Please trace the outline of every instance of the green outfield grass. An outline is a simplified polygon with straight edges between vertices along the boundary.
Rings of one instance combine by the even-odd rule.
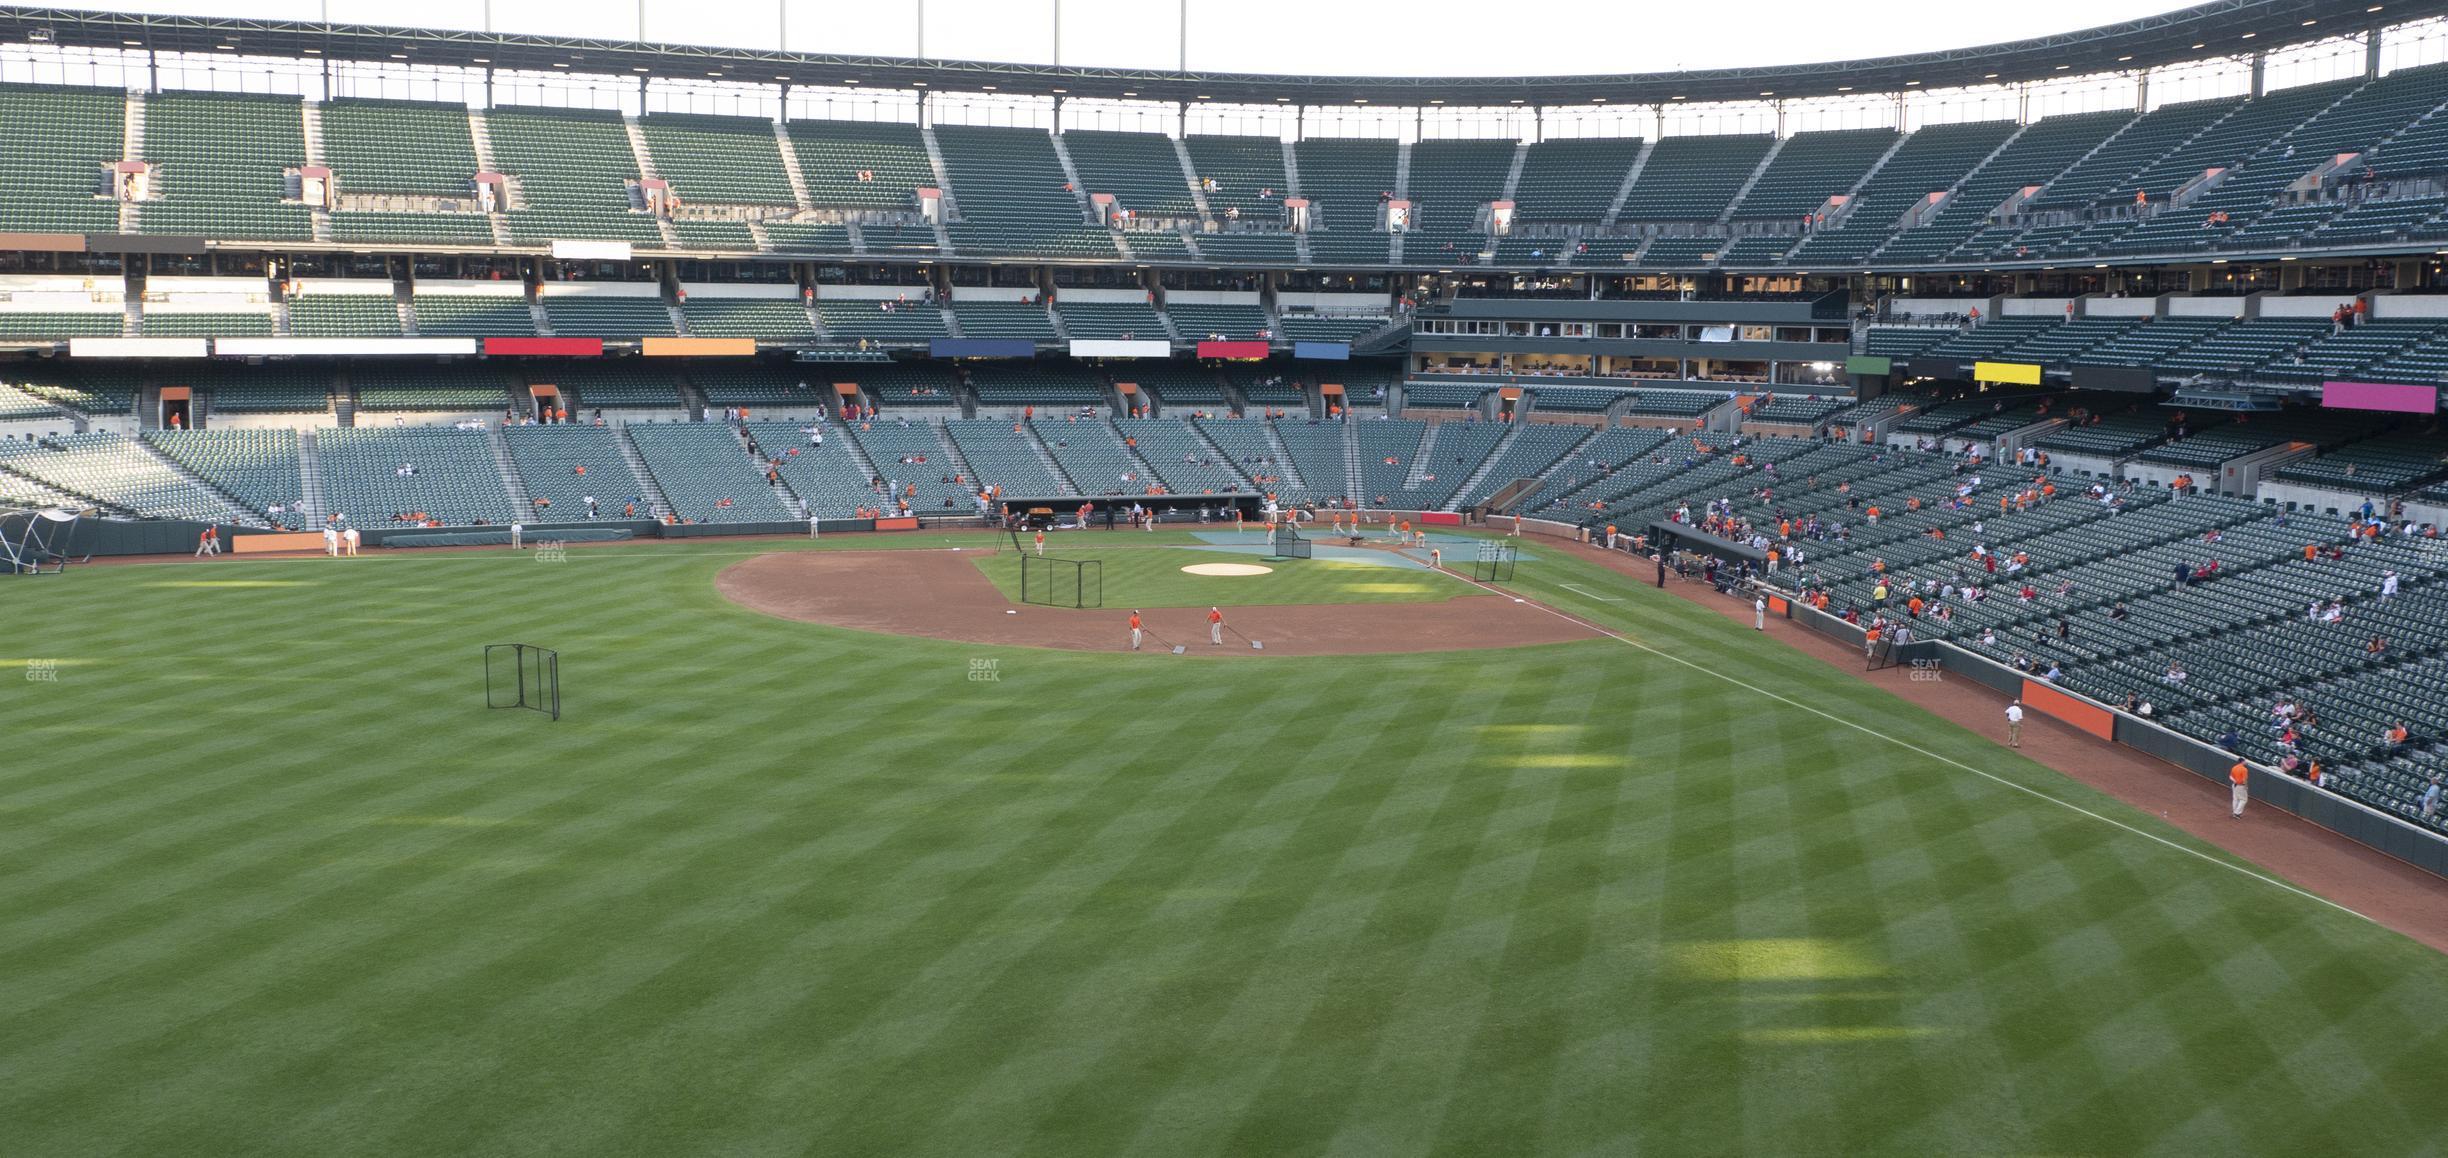
[[[504,552],[107,568],[1,583],[0,730],[0,1153],[31,1155],[1614,1153],[2410,1153],[2438,1148],[2448,959],[2245,870],[2223,854],[1740,626],[1546,548],[1518,586],[1637,639],[1448,655],[1198,661],[961,646],[795,625],[728,606],[710,579],[755,544],[572,549],[557,566]],[[478,648],[515,639],[562,650],[566,719],[483,709]]]
[[[1101,580],[1104,607],[1198,607],[1220,605],[1383,603],[1433,601],[1484,593],[1471,585],[1417,564],[1393,565],[1377,562],[1323,559],[1272,561],[1253,554],[1145,546],[1123,537],[1075,537],[1048,545],[1049,557],[1095,561]],[[1008,599],[1021,601],[1021,560],[1015,552],[979,557],[978,565]],[[1184,573],[1183,567],[1203,564],[1245,564],[1273,568],[1268,574],[1249,576],[1213,576]]]

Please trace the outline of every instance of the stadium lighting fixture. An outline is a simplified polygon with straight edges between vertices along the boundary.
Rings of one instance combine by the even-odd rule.
[[[561,69],[566,69],[571,66],[565,62],[554,62],[553,67]]]
[[[2303,21],[2301,26],[2308,27],[2316,25],[2318,21],[2315,19],[2307,19]]]
[[[984,91],[997,91],[998,86],[990,84],[981,86]]]
[[[132,47],[141,47],[142,42],[138,40],[127,39],[123,39],[122,45]]]
[[[846,85],[856,85],[862,83],[860,79],[854,78],[846,78],[841,82]]]
[[[1065,88],[1054,88],[1049,91],[1053,94],[1062,95],[1067,94],[1068,90]]]
[[[2070,68],[2070,64],[2064,63],[2060,63],[2055,66],[2055,70],[2065,70]]]
[[[1364,104],[1369,103],[1368,98],[1363,97],[1361,98],[1354,98],[1354,103],[1359,104]]]
[[[651,70],[645,66],[633,66],[632,71],[639,73],[645,73]]]
[[[409,56],[405,53],[390,53],[389,58],[396,60],[407,60]]]
[[[2118,62],[2130,62],[2135,58],[2129,54],[2117,58]]]
[[[1440,105],[1445,103],[1444,98],[1431,98],[1428,103],[1434,105]]]
[[[1758,96],[1765,97],[1771,97],[1775,95],[1773,91],[1761,91]]]
[[[1284,96],[1279,96],[1273,99],[1278,102],[1283,103],[1289,102],[1291,98]]]
[[[2257,32],[2247,32],[2241,36],[2241,39],[2249,40],[2257,37]]]
[[[1139,95],[1138,92],[1126,90],[1121,94],[1125,97],[1135,97]]]
[[[928,82],[922,81],[913,81],[909,83],[914,87],[927,87]]]
[[[216,48],[223,51],[234,51],[237,47],[232,44],[217,44]]]
[[[482,64],[490,64],[492,59],[483,57],[476,57],[471,58],[473,63]],[[318,50],[307,50],[310,51],[320,51]]]
[[[1675,101],[1684,101],[1688,99],[1686,95],[1677,95],[1671,98]]]
[[[1923,83],[1918,80],[1909,80],[1904,83],[1908,86],[1917,86]],[[1990,74],[1990,78],[1994,79],[1997,74]]]
[[[1843,86],[1838,86],[1836,91],[1843,92],[1849,92],[1854,90],[1854,86],[1848,85],[1841,85]]]

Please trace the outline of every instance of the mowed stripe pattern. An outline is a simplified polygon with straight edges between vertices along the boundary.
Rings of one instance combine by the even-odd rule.
[[[2323,906],[1610,641],[1500,652],[1247,663],[986,649],[834,632],[740,612],[711,594],[725,549],[574,551],[556,568],[504,554],[109,569],[12,584],[0,717],[21,756],[0,767],[0,1135],[23,1154],[1300,1152],[2414,1150],[2431,1145],[2448,967],[2423,947]],[[2097,809],[2118,807],[1746,632],[1560,557],[1522,566],[1527,590],[1568,582],[1625,599],[1592,612],[1649,643]],[[515,638],[561,648],[568,720],[482,709],[478,647]],[[58,660],[56,683],[19,679],[26,659]]]

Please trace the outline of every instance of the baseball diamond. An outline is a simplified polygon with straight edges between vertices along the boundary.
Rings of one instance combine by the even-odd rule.
[[[2448,1002],[2448,0],[2149,0],[2137,6],[1659,5],[1145,5],[521,5],[515,31],[473,12],[212,13],[142,0],[112,10],[0,8],[0,1158],[461,1155],[2389,1155],[2439,1152]]]

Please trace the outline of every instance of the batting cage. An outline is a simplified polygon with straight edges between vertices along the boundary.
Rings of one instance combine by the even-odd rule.
[[[1472,564],[1472,578],[1479,582],[1510,582],[1514,577],[1518,550],[1511,542],[1495,541],[1483,541],[1478,544]]]
[[[1270,557],[1276,559],[1312,559],[1313,544],[1299,534],[1296,526],[1289,519],[1274,525],[1270,535],[1269,544]]]
[[[1103,607],[1101,561],[1023,554],[1021,558],[1022,580],[1021,584],[1022,602],[1055,607],[1082,608],[1099,608]]]
[[[71,553],[80,521],[89,511],[0,507],[0,573],[27,575],[60,573],[69,563],[85,561]]]
[[[511,643],[486,645],[484,655],[487,708],[524,708],[544,713],[556,721],[562,716],[557,651],[528,644]]]

